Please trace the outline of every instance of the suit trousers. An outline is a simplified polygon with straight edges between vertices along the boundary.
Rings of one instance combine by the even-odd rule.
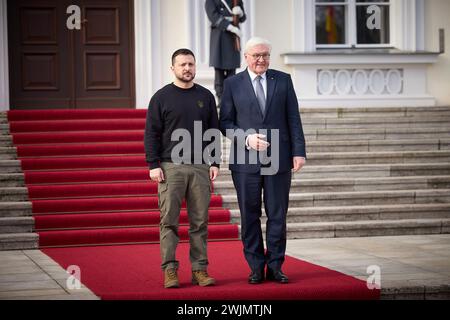
[[[162,263],[161,266],[163,270],[167,268],[174,268],[178,269],[179,263],[176,259],[176,250],[179,240],[179,218],[183,200],[185,197],[189,223],[190,260],[193,271],[200,270],[205,270],[208,264],[207,253],[207,236],[208,212],[211,194],[211,190],[209,176],[209,165],[201,164],[188,165],[184,164],[178,165],[164,161],[161,166],[166,180],[158,184],[158,196],[160,212],[160,247]]]
[[[286,247],[286,219],[289,202],[289,195],[292,173],[289,171],[272,175],[260,175],[260,173],[247,173],[232,171],[233,182],[237,192],[238,199],[241,216],[241,237],[244,248],[244,254],[248,264],[253,271],[258,271],[263,270],[266,265],[273,270],[279,270],[284,262]],[[262,208],[263,201],[267,218],[266,227],[266,253],[264,249],[261,224]]]
[[[229,70],[215,68],[215,77],[214,86],[216,94],[219,100],[220,101],[223,91],[223,83],[225,79],[232,76],[236,73],[235,69],[227,69]]]

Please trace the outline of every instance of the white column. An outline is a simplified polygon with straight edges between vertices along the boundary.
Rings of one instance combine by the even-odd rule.
[[[146,109],[152,96],[162,85],[161,58],[160,45],[161,41],[160,37],[161,31],[160,8],[160,0],[135,0],[134,3],[135,62],[136,94],[136,108],[141,109]]]
[[[10,109],[9,100],[9,82],[8,59],[8,44],[7,21],[7,0],[0,0],[0,111],[5,111]]]
[[[315,12],[314,1],[308,0],[293,0],[292,3],[293,39],[292,38],[293,50],[291,51],[298,52],[311,52],[315,51]]]
[[[397,0],[395,1],[391,1],[391,24],[393,39],[392,43],[398,49],[406,51],[411,51],[424,50],[425,46],[425,40],[424,35],[425,31],[424,10],[424,0]]]
[[[197,71],[208,69],[209,59],[210,30],[210,24],[205,11],[205,0],[186,0],[185,4],[186,4],[188,15],[187,23],[188,41],[189,48],[193,51],[196,56]]]

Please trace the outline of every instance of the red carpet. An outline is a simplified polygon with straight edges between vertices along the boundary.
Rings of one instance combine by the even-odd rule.
[[[216,278],[217,284],[211,287],[202,287],[191,285],[190,280],[189,248],[187,243],[180,244],[177,253],[177,258],[180,262],[179,274],[181,287],[177,289],[163,289],[163,275],[160,268],[159,245],[142,245],[45,249],[42,251],[59,263],[65,269],[70,265],[78,265],[81,270],[81,281],[94,292],[103,299],[137,299],[160,300],[170,299],[197,300],[269,300],[330,299],[379,299],[379,290],[368,290],[365,282],[332,270],[289,257],[285,260],[284,271],[290,276],[290,283],[283,285],[271,282],[265,282],[259,285],[247,285],[248,267],[243,257],[242,246],[239,241],[225,241],[208,243],[208,252],[210,264],[208,268],[210,275]]]
[[[241,244],[238,240],[238,227],[230,223],[230,212],[222,206],[221,195],[212,194],[209,214],[208,245],[210,264],[209,271],[218,280],[215,287],[201,288],[190,284],[190,265],[188,259],[188,218],[185,210],[181,211],[179,233],[181,241],[177,254],[181,264],[180,273],[182,288],[178,290],[167,290],[162,287],[162,273],[160,269],[159,236],[159,216],[156,184],[149,181],[148,170],[144,155],[143,138],[146,110],[58,110],[8,111],[8,118],[11,132],[22,166],[35,220],[35,229],[39,236],[39,247],[66,269],[70,265],[77,265],[81,268],[82,282],[103,299],[203,299],[207,300],[322,299],[379,299],[379,290],[369,291],[364,282],[337,272],[296,259],[288,257],[283,270],[290,276],[291,283],[286,285],[267,283],[252,287],[245,282],[249,271],[243,256]]]
[[[11,132],[24,173],[35,222],[35,229],[39,235],[40,248],[48,247],[84,246],[147,243],[157,243],[159,239],[159,217],[157,191],[157,184],[150,181],[148,168],[145,160],[143,142],[146,110],[60,110],[8,111],[8,118]],[[210,206],[209,240],[238,239],[238,227],[230,223],[230,212],[222,207],[222,199],[220,195],[212,195]],[[180,241],[187,241],[188,219],[184,210],[180,217]]]

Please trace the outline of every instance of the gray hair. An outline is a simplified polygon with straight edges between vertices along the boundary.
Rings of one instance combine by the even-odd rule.
[[[253,37],[247,41],[245,45],[244,52],[245,53],[246,53],[252,48],[258,45],[264,45],[268,46],[269,50],[269,52],[271,51],[272,47],[271,43],[266,39],[259,37]]]

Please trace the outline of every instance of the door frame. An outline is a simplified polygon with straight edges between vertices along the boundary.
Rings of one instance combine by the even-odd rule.
[[[7,24],[8,26],[7,15],[7,0],[0,0],[0,64],[0,111],[6,111],[10,109],[9,98],[9,67],[8,38],[8,31]]]

